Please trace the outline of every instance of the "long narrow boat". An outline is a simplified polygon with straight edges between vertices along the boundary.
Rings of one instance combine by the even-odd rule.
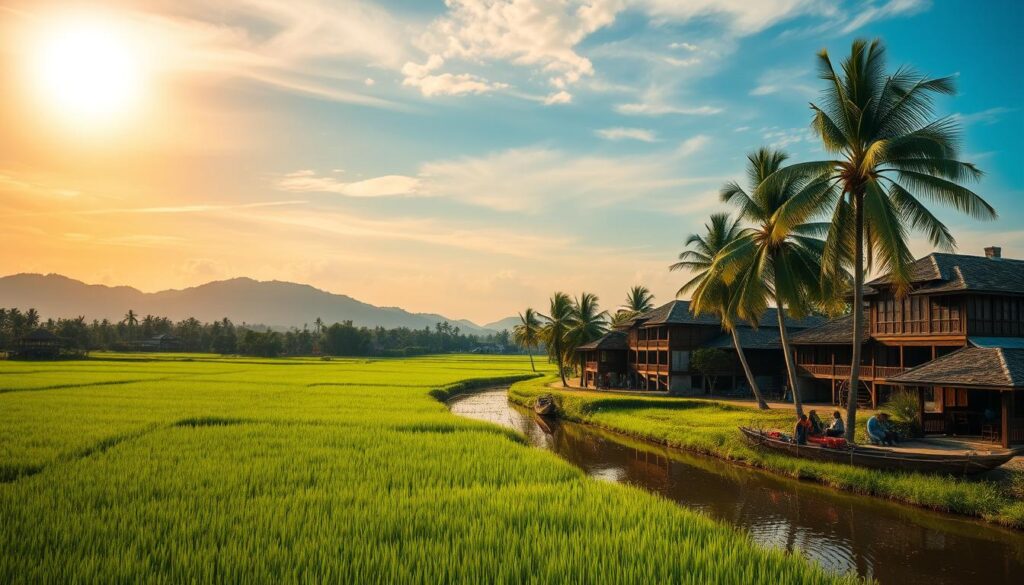
[[[553,397],[550,395],[545,395],[537,398],[534,407],[536,414],[543,416],[549,416],[554,414],[555,410],[555,405]]]
[[[969,451],[946,454],[914,452],[870,446],[855,446],[831,447],[814,443],[799,445],[782,438],[772,436],[768,431],[744,427],[739,427],[745,437],[755,445],[796,457],[826,462],[845,463],[866,468],[957,475],[967,475],[991,470],[1007,462],[1017,454],[1012,451]]]

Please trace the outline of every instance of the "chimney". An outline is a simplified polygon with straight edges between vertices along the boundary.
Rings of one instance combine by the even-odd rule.
[[[984,248],[986,258],[996,260],[1001,259],[1001,247],[997,246],[992,246]]]

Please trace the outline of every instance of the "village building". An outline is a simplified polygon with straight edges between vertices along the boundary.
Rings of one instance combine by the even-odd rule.
[[[578,350],[581,371],[580,384],[584,387],[613,387],[640,390],[664,391],[679,395],[702,395],[706,392],[704,376],[691,365],[692,352],[700,348],[718,348],[732,356],[733,366],[719,375],[727,383],[716,386],[719,391],[748,395],[750,390],[734,350],[731,335],[723,331],[720,320],[712,315],[692,315],[689,301],[674,300],[637,317],[593,342],[581,346]],[[768,309],[756,328],[744,323],[737,324],[737,331],[745,356],[759,386],[764,392],[781,396],[786,372],[779,367],[783,362],[775,309]],[[823,323],[824,319],[812,317],[799,321],[789,319],[787,330],[791,333]]]
[[[1003,259],[999,247],[990,247],[984,257],[934,252],[914,262],[909,269],[910,287],[902,297],[887,274],[867,283],[864,296],[864,326],[859,388],[851,392],[849,382],[852,347],[853,319],[850,315],[792,335],[792,341],[803,398],[808,401],[820,400],[843,405],[852,396],[865,406],[878,407],[899,387],[919,393],[920,418],[925,432],[990,438],[1006,445],[1024,442],[1024,399],[1016,395],[1024,386],[1024,261]]]
[[[68,345],[67,340],[46,329],[38,328],[16,339],[8,353],[9,357],[17,359],[58,359]]]

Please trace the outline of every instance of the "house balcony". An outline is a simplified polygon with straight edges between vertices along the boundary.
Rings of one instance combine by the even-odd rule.
[[[820,379],[846,379],[850,377],[851,366],[847,365],[815,364],[797,364],[798,375]],[[861,365],[860,370],[860,380],[882,381],[900,374],[909,369],[903,367],[883,366]]]
[[[666,338],[661,340],[638,340],[630,342],[629,349],[633,351],[644,351],[669,350],[669,342]]]
[[[633,368],[641,375],[668,375],[670,369],[668,364],[642,364],[638,363],[636,364],[632,364]]]

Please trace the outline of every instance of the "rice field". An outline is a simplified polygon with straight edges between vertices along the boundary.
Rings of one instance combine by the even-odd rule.
[[[593,480],[552,454],[529,448],[510,430],[453,416],[437,398],[492,380],[521,379],[531,375],[526,357],[451,356],[390,360],[238,359],[203,356],[136,356],[105,354],[96,359],[52,363],[0,361],[0,582],[152,582],[551,583],[555,582],[794,583],[852,582],[853,578],[833,576],[795,556],[756,547],[747,536],[643,491]]]

